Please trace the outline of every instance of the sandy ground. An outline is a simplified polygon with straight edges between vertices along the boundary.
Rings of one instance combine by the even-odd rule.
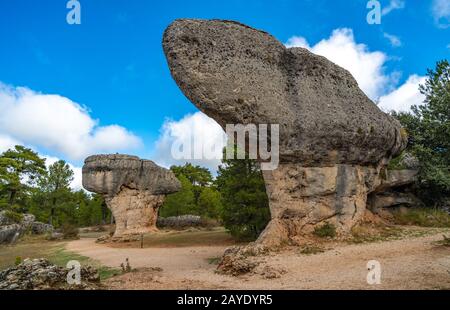
[[[289,249],[275,255],[264,257],[264,264],[278,270],[284,269],[286,272],[276,279],[266,279],[258,274],[246,275],[237,277],[215,274],[216,265],[210,263],[209,259],[221,256],[226,246],[213,246],[166,248],[146,248],[142,249],[126,248],[114,248],[95,243],[95,239],[89,238],[73,241],[67,244],[67,249],[100,261],[105,266],[118,267],[128,257],[132,268],[138,268],[138,271],[114,277],[105,282],[111,289],[450,289],[450,248],[436,245],[435,241],[443,239],[441,232],[426,236],[399,240],[360,244],[334,244],[333,248],[322,253],[311,255],[300,254],[298,249]],[[381,284],[369,285],[366,280],[368,271],[366,266],[369,260],[378,260],[381,265]]]

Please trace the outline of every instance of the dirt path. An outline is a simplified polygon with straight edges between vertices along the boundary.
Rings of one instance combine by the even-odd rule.
[[[248,275],[237,277],[225,276],[214,273],[216,265],[210,263],[210,259],[221,256],[226,247],[218,246],[132,249],[128,248],[111,248],[105,245],[96,244],[93,239],[81,239],[67,244],[67,249],[98,260],[106,266],[117,267],[128,257],[133,268],[144,268],[139,271],[126,274],[109,279],[107,283],[111,288],[136,289],[217,289],[225,288],[232,289],[450,289],[450,248],[438,246],[433,242],[443,239],[441,232],[432,235],[407,239],[355,245],[337,244],[334,248],[323,253],[312,255],[299,254],[298,249],[292,249],[264,258],[265,265],[287,271],[280,278],[266,279],[260,275]],[[381,263],[382,275],[380,285],[367,285],[367,271],[366,265],[369,260],[376,260]],[[150,268],[161,267],[162,271]]]

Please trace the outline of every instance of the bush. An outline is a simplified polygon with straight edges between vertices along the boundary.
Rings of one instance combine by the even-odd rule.
[[[78,228],[74,225],[67,223],[62,225],[60,230],[63,235],[63,239],[78,239],[79,237],[79,232]]]
[[[23,214],[15,212],[16,211],[9,210],[7,210],[4,212],[4,216],[9,220],[15,223],[21,223],[23,219]]]
[[[326,223],[321,226],[317,227],[315,227],[313,234],[319,237],[324,238],[328,237],[333,238],[336,236],[336,229],[334,225],[329,223]]]
[[[427,208],[414,208],[404,212],[398,211],[394,212],[394,218],[396,223],[402,225],[413,225],[425,227],[450,227],[450,214],[444,211],[439,209]]]
[[[19,256],[15,258],[15,266],[17,266],[21,264],[22,262],[22,258]]]

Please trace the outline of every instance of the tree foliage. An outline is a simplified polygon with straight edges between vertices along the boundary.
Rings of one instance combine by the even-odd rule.
[[[55,215],[56,209],[58,206],[58,201],[70,200],[71,192],[70,188],[70,184],[73,180],[73,176],[74,174],[69,165],[63,160],[59,160],[48,167],[48,172],[43,175],[40,179],[38,183],[40,188],[42,192],[46,194],[47,201],[50,209],[49,224],[53,224],[53,218]]]
[[[7,203],[7,207],[22,210],[25,204],[24,200],[36,184],[38,180],[46,172],[45,159],[40,158],[37,153],[28,148],[23,147],[25,146],[16,145],[14,149],[10,149],[4,152],[0,157],[0,193],[3,197],[3,208]]]
[[[40,157],[37,153],[23,146],[18,145],[6,151],[0,155],[0,208],[13,212],[30,213],[34,214],[39,221],[52,223],[56,228],[65,224],[81,226],[87,226],[107,223],[111,216],[109,211],[106,207],[103,198],[98,195],[91,195],[82,190],[75,191],[70,188],[74,173],[66,162],[61,160],[54,163],[47,168],[45,164],[45,159]]]
[[[270,214],[263,176],[258,164],[255,160],[247,159],[224,159],[217,176],[216,183],[222,197],[222,208],[221,217],[225,227],[230,230],[231,234],[239,239],[246,240],[252,240],[256,239],[266,226],[270,219]]]
[[[425,84],[420,86],[420,92],[425,95],[425,100],[423,105],[412,107],[412,113],[393,113],[408,131],[409,137],[409,143],[407,151],[412,153],[420,160],[420,174],[419,193],[425,202],[434,203],[441,203],[444,198],[449,196],[450,192],[450,63],[446,60],[437,62],[435,70],[429,69]]]
[[[193,189],[193,187],[191,183],[184,174],[178,174],[177,178],[178,178],[181,184],[181,190],[174,194],[168,195],[161,209],[160,214],[162,217],[176,216],[188,214],[196,214],[195,205],[195,199]]]
[[[182,166],[172,166],[171,169],[179,180],[182,186],[179,192],[169,195],[161,209],[160,215],[165,217],[172,216],[176,216],[188,214],[195,215],[199,215],[206,218],[218,219],[221,207],[221,203],[220,194],[215,187],[213,183],[213,178],[209,170],[206,168],[187,163]]]

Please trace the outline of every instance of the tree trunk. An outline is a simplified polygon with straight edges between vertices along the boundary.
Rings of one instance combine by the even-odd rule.
[[[10,207],[13,206],[14,202],[15,202],[15,198],[17,193],[17,190],[13,189],[15,190],[11,190],[9,201],[9,205]]]
[[[49,222],[50,225],[53,225],[53,220],[55,213],[56,198],[53,198],[52,203],[50,215]]]
[[[108,213],[108,209],[106,203],[107,202],[103,202],[101,206],[102,215],[101,224],[104,225],[106,224],[107,215]]]

